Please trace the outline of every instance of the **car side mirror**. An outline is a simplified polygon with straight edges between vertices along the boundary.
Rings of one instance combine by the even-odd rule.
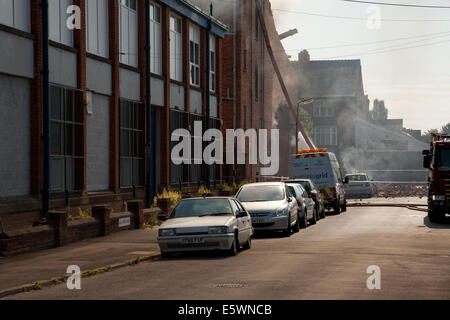
[[[293,201],[293,198],[291,197],[289,197],[288,200],[289,203]]]
[[[238,218],[242,218],[247,216],[247,212],[245,211],[241,211],[235,216]]]

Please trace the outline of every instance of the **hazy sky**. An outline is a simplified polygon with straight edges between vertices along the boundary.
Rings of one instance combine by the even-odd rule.
[[[384,99],[390,118],[404,118],[404,127],[425,130],[432,128],[440,128],[446,123],[450,122],[450,9],[436,9],[384,6],[378,5],[381,20],[447,20],[449,21],[406,22],[380,21],[380,29],[368,28],[366,17],[371,16],[367,11],[371,5],[333,0],[270,0],[278,32],[283,32],[296,27],[300,32],[296,35],[282,41],[287,53],[296,61],[298,52],[303,49],[326,47],[335,47],[324,49],[309,49],[311,59],[361,59],[364,87],[372,103],[375,98]],[[450,6],[450,0],[372,0],[376,2],[384,2],[408,4]],[[361,20],[333,18],[286,12],[291,11],[324,15],[362,18]],[[409,38],[397,41],[385,41],[399,38]],[[380,51],[390,51],[385,53],[367,54]],[[367,42],[379,42],[370,44],[360,44]],[[415,48],[401,49],[407,47]]]

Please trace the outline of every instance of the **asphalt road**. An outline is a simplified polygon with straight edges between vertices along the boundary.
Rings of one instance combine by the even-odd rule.
[[[288,238],[277,235],[263,235],[254,240],[252,249],[240,252],[237,257],[228,257],[218,254],[186,255],[154,262],[147,262],[81,280],[81,290],[68,290],[65,284],[9,297],[11,299],[268,299],[450,299],[450,224],[431,224],[426,217],[426,213],[402,208],[373,208],[349,208],[347,212],[337,216],[332,215]],[[368,277],[367,268],[372,265],[380,266],[381,273],[381,290],[368,290],[366,283]]]

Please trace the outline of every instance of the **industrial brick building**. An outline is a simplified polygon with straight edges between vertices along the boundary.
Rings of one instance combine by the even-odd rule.
[[[193,120],[205,121],[208,99],[210,108],[210,126],[221,128],[222,100],[222,39],[227,26],[186,1],[152,1],[150,7],[151,124],[147,127],[146,84],[146,10],[145,0],[52,0],[48,3],[49,43],[48,50],[49,72],[49,137],[50,159],[49,189],[50,193],[49,210],[70,207],[90,208],[98,204],[106,204],[118,212],[126,208],[125,201],[145,199],[146,170],[153,170],[152,194],[168,186],[197,187],[204,182],[206,170],[210,170],[210,181],[221,180],[221,166],[186,165],[174,166],[170,160],[170,132],[177,128],[190,129]],[[44,164],[43,45],[43,19],[41,1],[7,0],[0,3],[0,120],[0,136],[3,142],[0,147],[0,220],[3,230],[12,230],[31,225],[41,217],[43,205]],[[80,7],[80,28],[70,29],[65,23],[75,11],[71,5]],[[210,92],[206,92],[206,70],[210,70]],[[147,128],[151,128],[151,150],[148,151]],[[153,158],[151,169],[146,164],[147,150]],[[206,51],[208,33],[210,46],[209,55]]]

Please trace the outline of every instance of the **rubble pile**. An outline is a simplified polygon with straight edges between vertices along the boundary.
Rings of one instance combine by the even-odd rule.
[[[386,198],[413,197],[417,197],[422,198],[428,196],[428,188],[426,185],[406,184],[373,184],[373,192],[374,190],[373,196],[376,197]]]

